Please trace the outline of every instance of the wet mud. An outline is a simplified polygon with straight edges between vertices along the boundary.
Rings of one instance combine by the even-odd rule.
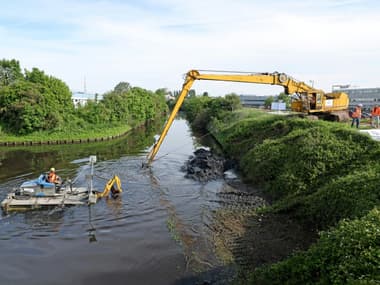
[[[307,249],[317,239],[317,233],[311,230],[306,229],[295,221],[291,219],[286,215],[273,214],[260,210],[270,205],[257,188],[255,189],[235,181],[234,187],[228,187],[218,194],[221,207],[213,212],[213,216],[212,223],[208,226],[210,230],[216,254],[224,264],[233,264],[237,265],[239,269],[248,270],[252,270],[260,266],[280,261],[288,257],[294,252]],[[242,270],[239,270],[240,279],[244,278]]]
[[[211,212],[211,216],[205,226],[208,230],[209,243],[213,245],[216,256],[221,266],[237,266],[241,269],[253,269],[259,266],[280,261],[297,251],[306,249],[317,239],[317,235],[313,230],[308,230],[284,214],[272,214],[264,211],[265,207],[270,206],[270,201],[260,190],[245,184],[237,177],[227,178],[226,171],[232,164],[222,157],[215,155],[209,150],[200,147],[189,159],[181,169],[186,172],[185,177],[199,181],[205,182],[223,177],[227,183],[218,192],[214,201],[218,206]],[[216,281],[211,284],[226,284]]]
[[[186,173],[185,177],[196,180],[201,182],[205,182],[223,177],[225,171],[231,168],[231,162],[227,160],[222,157],[215,154],[211,151],[204,148],[199,148],[193,153],[195,154],[189,157],[189,158],[182,167],[181,170]]]

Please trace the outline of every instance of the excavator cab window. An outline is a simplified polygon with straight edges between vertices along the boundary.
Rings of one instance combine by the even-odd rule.
[[[315,93],[312,93],[310,97],[309,96],[310,100],[310,109],[312,110],[316,109],[316,104],[317,100],[316,96],[317,97]]]
[[[318,93],[315,94],[316,98],[316,102],[315,109],[319,110],[322,109],[323,105],[322,107],[322,94]]]
[[[318,93],[311,93],[309,96],[309,105],[310,109],[308,110],[321,110],[322,108],[322,94]]]

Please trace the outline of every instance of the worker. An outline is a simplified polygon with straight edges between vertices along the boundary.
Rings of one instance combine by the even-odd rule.
[[[355,109],[355,110],[352,114],[352,120],[351,127],[355,126],[354,125],[355,122],[356,124],[356,128],[359,128],[360,123],[360,119],[362,115],[362,106],[363,106],[362,104],[358,104]]]
[[[56,168],[52,167],[49,172],[47,176],[47,182],[57,184],[61,184],[62,182],[61,178],[56,174],[55,169]]]
[[[377,104],[376,104],[371,111],[371,126],[374,127],[379,128],[380,109],[379,105]]]

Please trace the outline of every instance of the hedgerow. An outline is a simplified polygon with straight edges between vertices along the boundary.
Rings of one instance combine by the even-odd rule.
[[[246,181],[259,186],[271,197],[272,205],[266,208],[263,213],[282,214],[286,213],[290,218],[294,218],[308,228],[326,231],[321,233],[320,239],[308,251],[298,253],[282,262],[256,270],[249,279],[241,282],[252,284],[378,284],[380,280],[380,216],[378,208],[380,204],[380,189],[378,185],[380,178],[380,144],[366,135],[351,129],[345,124],[297,118],[290,116],[269,115],[262,111],[225,113],[223,118],[211,117],[207,127],[222,146],[226,154],[240,162],[239,166]]]
[[[138,87],[131,87],[127,82],[121,82],[111,91],[103,95],[103,100],[95,102],[89,102],[84,106],[74,107],[72,100],[72,95],[66,83],[52,76],[47,75],[41,70],[34,68],[30,71],[26,70],[22,72],[18,60],[0,60],[0,119],[1,135],[6,138],[10,136],[26,136],[37,133],[45,132],[42,137],[49,136],[49,132],[61,133],[68,129],[78,132],[86,132],[90,129],[98,129],[101,133],[101,129],[124,125],[134,127],[161,115],[167,111],[164,94],[154,92]]]
[[[360,219],[351,220],[342,220],[336,228],[320,233],[320,239],[305,252],[298,253],[284,261],[273,265],[260,268],[251,273],[245,284],[345,284],[378,284],[380,280],[380,212],[378,208],[375,208]]]

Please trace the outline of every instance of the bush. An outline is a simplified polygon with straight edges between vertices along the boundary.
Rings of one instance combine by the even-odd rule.
[[[368,136],[351,129],[343,124],[269,115],[264,112],[252,111],[248,114],[239,111],[231,113],[224,113],[222,117],[213,115],[207,128],[211,131],[228,155],[240,161],[240,166],[245,178],[250,182],[261,187],[274,198],[274,204],[264,210],[273,213],[280,212],[290,214],[289,218],[295,218],[309,227],[330,230],[322,233],[319,241],[306,252],[299,253],[282,262],[256,270],[249,278],[249,284],[374,284],[380,282],[380,217],[379,210],[374,208],[380,205],[380,191],[378,187],[380,167],[380,144]],[[338,225],[335,230],[330,227]]]
[[[268,139],[257,145],[242,157],[241,166],[246,177],[250,180],[265,185],[269,192],[277,198],[282,198],[290,194],[294,195],[311,193],[327,182],[346,174],[350,173],[352,168],[361,167],[368,157],[367,148],[335,134],[330,125],[316,123],[303,129],[299,128],[295,128],[287,134],[282,137]],[[363,141],[372,147],[375,143],[368,138],[363,137]]]
[[[183,110],[185,111],[186,117],[191,124],[193,128],[200,130],[205,130],[209,128],[210,124],[214,119],[219,120],[224,120],[222,119],[233,110],[241,108],[240,101],[239,97],[234,94],[228,94],[223,98],[221,97],[213,98],[206,96],[191,96],[186,99],[183,105]]]
[[[362,217],[374,207],[380,205],[380,189],[378,185],[380,169],[380,162],[369,165],[365,165],[347,175],[343,175],[335,180],[328,183],[319,189],[314,193],[304,198],[302,202],[298,201],[299,206],[295,205],[293,210],[296,214],[298,219],[305,223],[312,224],[322,229],[337,224],[342,218],[349,218]],[[286,209],[293,208],[287,204]]]
[[[75,109],[71,99],[72,95],[67,85],[59,79],[47,75],[41,70],[34,68],[30,71],[26,70],[22,74],[19,62],[14,60],[0,60],[0,113],[1,125],[9,134],[26,135],[36,132],[49,130],[61,132],[68,128],[77,131],[92,128],[97,125],[103,127],[107,125],[111,126],[122,125],[136,126],[153,119],[167,111],[164,95],[161,91],[156,93],[137,87],[132,87],[126,82],[120,82],[113,91],[103,95],[104,100],[97,102],[90,102],[85,106]]]
[[[19,70],[18,62],[10,61],[8,62],[4,60],[0,62],[0,69],[9,68],[8,65],[13,65],[12,72],[14,80],[3,82],[0,86],[0,116],[4,124],[9,131],[18,134],[27,134],[35,131],[51,129],[58,127],[63,121],[63,117],[73,112],[74,108],[71,99],[71,92],[65,83],[58,79],[44,74],[44,72],[35,68],[31,71],[26,70],[24,75]]]
[[[376,207],[362,218],[350,221],[346,220],[340,222],[337,228],[321,233],[320,240],[307,251],[303,253],[299,253],[290,258],[285,261],[269,266],[258,269],[252,273],[248,280],[248,284],[378,284],[380,280],[380,212]]]

